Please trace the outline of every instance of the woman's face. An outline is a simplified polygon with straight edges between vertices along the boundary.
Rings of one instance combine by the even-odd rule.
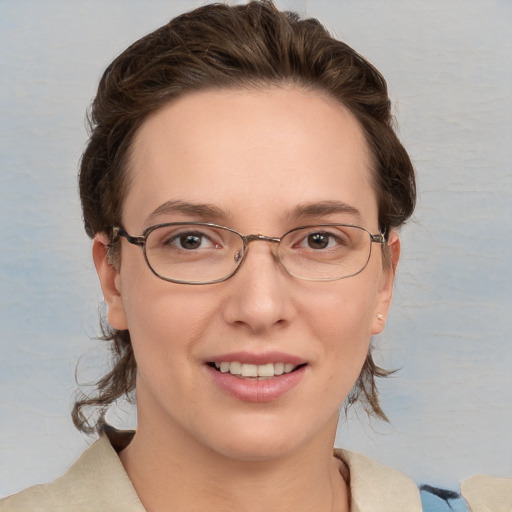
[[[141,249],[122,239],[121,264],[118,273],[105,263],[104,238],[100,234],[95,241],[94,255],[108,307],[108,320],[115,329],[129,329],[138,366],[137,393],[139,430],[151,430],[155,436],[171,434],[182,442],[232,458],[247,460],[275,458],[319,440],[333,441],[339,408],[356,381],[369,348],[370,336],[381,331],[391,298],[392,271],[383,268],[381,247],[374,245],[369,263],[362,273],[346,279],[324,282],[299,280],[285,272],[274,259],[272,243],[254,241],[238,273],[223,283],[195,286],[166,282],[156,277],[146,265]],[[321,93],[287,87],[254,90],[218,90],[189,94],[162,108],[143,123],[135,138],[130,164],[131,181],[123,210],[123,227],[134,236],[153,224],[178,221],[206,221],[228,226],[244,234],[261,234],[278,237],[298,225],[332,223],[356,224],[378,234],[377,200],[371,183],[369,151],[357,122],[350,112]],[[235,362],[280,367],[280,363],[300,366],[292,373],[259,379],[246,378],[218,371],[214,364]],[[392,252],[397,260],[399,241],[392,235]]]

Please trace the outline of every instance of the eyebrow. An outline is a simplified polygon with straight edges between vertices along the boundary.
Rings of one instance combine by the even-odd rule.
[[[347,214],[355,217],[357,221],[362,221],[362,216],[359,210],[353,206],[341,201],[332,200],[318,202],[301,204],[295,207],[289,214],[290,218],[297,219],[336,214]]]
[[[219,219],[225,219],[231,216],[228,213],[215,205],[204,203],[194,203],[178,200],[170,200],[157,207],[154,211],[149,214],[146,220],[147,225],[151,223],[156,216],[163,215],[181,214],[192,217],[199,217],[208,221]],[[359,221],[362,221],[362,215],[358,209],[344,202],[335,200],[329,200],[325,201],[300,204],[291,210],[287,216],[292,220],[296,220],[328,215],[339,214],[351,215]]]
[[[157,207],[154,211],[150,213],[146,219],[146,223],[150,223],[156,217],[160,215],[180,214],[195,217],[199,217],[210,220],[211,219],[225,218],[229,216],[225,211],[214,205],[203,203],[193,203],[177,200],[170,200]]]

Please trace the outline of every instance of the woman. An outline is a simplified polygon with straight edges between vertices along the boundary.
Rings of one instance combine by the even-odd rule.
[[[283,510],[350,511],[422,510],[418,490],[412,481],[361,456],[333,448],[339,408],[360,399],[373,414],[385,418],[378,401],[375,378],[388,374],[373,363],[370,341],[385,327],[400,250],[398,228],[411,216],[415,201],[414,174],[410,159],[394,133],[385,81],[367,61],[341,42],[332,39],[318,22],[277,11],[271,4],[255,2],[243,7],[207,6],[179,17],[132,45],[109,66],[100,83],[91,116],[91,137],[81,162],[80,188],[86,232],[93,238],[93,256],[107,306],[107,335],[115,351],[114,369],[99,382],[97,396],[85,397],[74,406],[74,421],[80,430],[100,432],[100,438],[59,481],[25,491],[0,503],[2,511],[27,510]],[[138,425],[136,433],[116,431],[104,423],[104,413],[113,402],[134,391],[137,399]],[[91,406],[100,414],[89,419]]]

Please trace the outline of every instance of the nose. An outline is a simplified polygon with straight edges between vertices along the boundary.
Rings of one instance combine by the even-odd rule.
[[[277,326],[282,326],[291,320],[294,310],[288,281],[292,279],[280,265],[275,255],[274,244],[264,243],[251,244],[250,250],[246,254],[242,265],[238,272],[229,280],[231,292],[224,308],[224,317],[228,323],[242,327],[256,334],[265,332]]]

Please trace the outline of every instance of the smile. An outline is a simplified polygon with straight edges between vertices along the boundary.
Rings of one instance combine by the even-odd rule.
[[[274,401],[286,395],[299,385],[307,374],[308,363],[301,358],[293,355],[276,352],[258,353],[240,352],[214,356],[206,365],[212,382],[221,390],[227,393],[236,399],[246,402],[259,403]]]
[[[302,365],[297,365],[282,362],[262,364],[261,365],[245,363],[236,361],[232,362],[214,362],[213,365],[216,369],[222,373],[230,373],[230,374],[240,378],[253,378],[264,379],[287,374],[292,372]]]

